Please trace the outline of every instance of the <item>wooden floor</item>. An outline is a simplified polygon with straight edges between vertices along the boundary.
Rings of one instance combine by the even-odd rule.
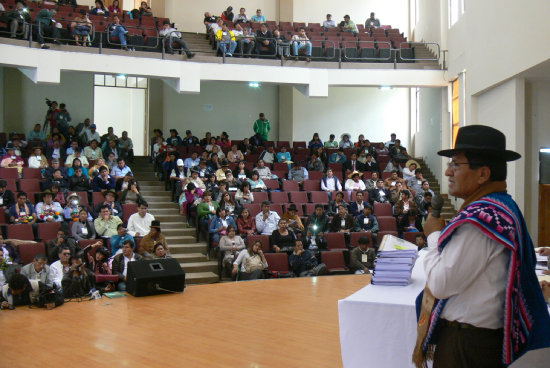
[[[0,311],[0,367],[187,367],[342,367],[339,337],[337,302],[368,284],[370,275],[347,275],[314,278],[301,278],[190,286],[180,295],[162,295],[138,298],[130,296],[114,299],[103,298],[99,300],[76,303],[71,302],[51,311],[21,307],[13,311]]]

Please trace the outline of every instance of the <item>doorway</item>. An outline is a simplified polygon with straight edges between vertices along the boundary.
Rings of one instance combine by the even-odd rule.
[[[94,122],[100,135],[105,134],[108,127],[113,127],[116,135],[120,137],[123,131],[127,131],[129,136],[133,142],[134,156],[141,156],[147,155],[147,141],[146,132],[148,131],[147,112],[147,79],[134,77],[101,75],[95,75],[94,98]]]

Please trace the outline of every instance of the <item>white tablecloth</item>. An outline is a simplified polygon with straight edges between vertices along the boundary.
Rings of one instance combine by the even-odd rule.
[[[369,285],[346,298],[339,301],[339,312],[340,338],[343,364],[345,368],[364,368],[368,367],[385,368],[398,368],[414,367],[411,361],[412,352],[416,341],[416,322],[415,299],[425,286],[426,278],[423,266],[425,251],[421,251],[413,269],[411,283],[406,287]]]

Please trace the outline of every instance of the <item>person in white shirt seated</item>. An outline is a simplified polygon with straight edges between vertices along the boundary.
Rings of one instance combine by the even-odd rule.
[[[278,225],[280,218],[276,211],[271,211],[270,208],[271,202],[267,201],[263,201],[261,208],[261,212],[256,215],[255,219],[257,232],[262,235],[271,235],[274,230],[278,229]]]
[[[333,172],[331,168],[326,169],[326,175],[322,178],[321,183],[321,189],[324,191],[328,192],[329,194],[333,191],[341,191],[342,187],[340,182],[338,178],[334,176]]]
[[[48,162],[46,157],[42,152],[42,147],[38,146],[37,146],[33,148],[33,154],[29,157],[28,162],[28,166],[29,168],[33,168],[46,169],[48,166]]]
[[[71,255],[70,249],[67,247],[61,247],[58,252],[59,260],[55,261],[50,266],[50,273],[49,277],[54,285],[60,288],[62,287],[62,281],[64,274],[70,270],[70,262],[69,262]]]
[[[128,220],[127,233],[133,237],[140,237],[144,236],[150,232],[152,221],[156,219],[152,214],[148,213],[148,202],[143,201],[138,204],[138,212],[131,215]]]
[[[360,178],[360,174],[357,170],[348,175],[348,180],[346,180],[345,185],[345,190],[350,191],[363,191],[366,189],[365,184]]]
[[[336,28],[337,26],[336,21],[332,20],[332,16],[331,14],[327,14],[326,16],[326,20],[323,23],[323,27],[327,30],[330,28]]]
[[[127,279],[128,263],[135,261],[143,260],[143,257],[139,254],[135,253],[134,250],[133,245],[131,240],[128,239],[123,242],[122,249],[122,253],[120,253],[113,258],[112,267],[112,274],[119,276],[119,281],[117,285],[117,291],[126,291],[126,283]]]

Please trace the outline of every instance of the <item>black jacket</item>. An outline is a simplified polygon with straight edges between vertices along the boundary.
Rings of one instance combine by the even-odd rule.
[[[1,196],[0,194],[0,198],[2,198],[2,202],[3,202],[0,206],[0,207],[4,207],[7,209],[8,209],[15,204],[15,199],[14,194],[11,190],[7,189],[6,188],[4,192]]]
[[[75,174],[69,178],[69,187],[71,191],[87,191],[91,188],[89,180],[86,176],[82,175],[78,178]]]

